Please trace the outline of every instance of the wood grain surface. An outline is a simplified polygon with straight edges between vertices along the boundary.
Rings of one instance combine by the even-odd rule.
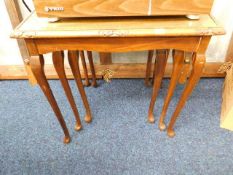
[[[34,0],[35,7],[37,12],[38,16],[43,17],[95,17],[118,16],[142,16],[165,15],[176,15],[199,14],[209,14],[214,0],[188,0],[190,1],[184,0],[49,0],[51,1],[45,0]],[[49,10],[44,10],[49,7],[62,7],[64,10],[57,11]]]
[[[61,38],[94,37],[136,37],[159,36],[189,36],[220,35],[224,34],[224,30],[221,26],[217,25],[213,19],[208,15],[201,15],[199,20],[189,20],[184,17],[144,17],[134,18],[130,17],[126,18],[107,18],[103,19],[95,18],[85,18],[77,20],[73,19],[64,19],[54,23],[49,23],[47,19],[42,18],[38,18],[36,14],[32,13],[33,14],[23,21],[15,30],[11,35],[11,37],[16,38]]]

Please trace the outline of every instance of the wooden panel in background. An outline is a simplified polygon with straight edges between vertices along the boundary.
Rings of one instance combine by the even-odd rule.
[[[212,8],[213,0],[188,0],[190,1],[184,0],[68,0],[70,1],[62,0],[34,0],[35,7],[37,12],[38,16],[45,17],[89,17],[114,16],[139,16],[162,15],[175,15],[198,14],[209,14]]]
[[[114,78],[145,78],[146,64],[133,64],[129,63],[131,64],[123,64],[101,65],[95,65],[96,72],[97,78],[102,79],[103,70],[110,69],[114,72],[113,77]],[[19,79],[28,79],[24,66],[0,66],[0,79],[4,80]],[[217,73],[217,72],[219,68],[223,63],[207,63],[203,74],[202,77],[225,77],[225,74],[221,74]],[[47,65],[46,64],[45,69],[46,74],[49,79],[58,79],[58,77],[54,69],[53,65]],[[168,64],[166,68],[165,77],[170,77],[172,69],[172,64]],[[73,78],[70,68],[66,65],[66,70],[67,76],[69,79]],[[84,76],[83,71],[81,65],[81,72],[83,78]],[[90,71],[89,74],[90,76]]]
[[[37,12],[38,16],[47,17],[88,17],[99,16],[97,17],[104,16],[127,16],[132,15],[130,16],[141,15],[147,15],[148,13],[148,8],[149,0],[84,0],[86,1],[80,0],[71,0],[67,1],[63,0],[34,0],[35,7]],[[62,11],[47,11],[46,12],[45,7],[62,7],[65,9]]]
[[[100,52],[99,54],[100,58],[100,64],[105,65],[113,64],[112,63],[112,57],[111,53],[104,52]]]
[[[213,0],[171,0],[153,0],[152,10],[152,14],[159,15],[177,15],[196,14],[210,14],[211,9],[213,4]]]

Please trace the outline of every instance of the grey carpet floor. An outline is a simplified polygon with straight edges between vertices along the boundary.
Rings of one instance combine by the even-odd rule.
[[[158,128],[158,119],[162,106],[164,97],[169,81],[165,79],[157,101],[155,109],[156,124],[147,124],[147,113],[152,89],[144,86],[143,80],[114,80],[109,84],[99,81],[100,86],[96,89],[90,87],[86,89],[93,115],[93,120],[92,124],[86,124],[83,119],[85,113],[74,81],[70,81],[83,123],[83,130],[79,132],[74,131],[74,118],[63,92],[59,81],[50,81],[50,83],[66,121],[73,141],[67,145],[62,144],[63,134],[47,101],[38,87],[30,87],[27,81],[0,81],[0,175],[11,174],[47,174],[62,175],[66,174],[93,175],[103,175],[107,174],[114,175],[175,175],[192,174],[229,175],[233,174],[233,133],[219,127],[219,120],[221,105],[221,94],[223,79],[202,79],[184,108],[175,127],[176,137],[172,139],[168,138],[165,132],[160,132]],[[167,124],[184,86],[178,85],[175,94],[170,106],[166,120]]]

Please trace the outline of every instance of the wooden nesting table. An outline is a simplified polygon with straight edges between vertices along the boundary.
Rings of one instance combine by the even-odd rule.
[[[192,72],[170,121],[167,131],[170,137],[175,135],[173,128],[176,120],[184,105],[198,81],[204,68],[206,59],[205,54],[207,48],[210,40],[213,35],[220,35],[224,34],[223,28],[218,26],[209,15],[200,15],[200,20],[189,20],[184,17],[159,17],[115,18],[92,18],[66,19],[53,23],[48,23],[46,19],[38,18],[34,12],[29,17],[22,22],[12,33],[11,37],[19,39],[25,39],[30,55],[30,65],[35,76],[40,86],[52,107],[62,127],[65,134],[65,144],[70,141],[69,133],[59,108],[53,95],[45,76],[43,68],[44,61],[43,54],[51,52],[55,53],[53,58],[56,69],[61,75],[60,78],[62,79],[64,88],[77,120],[76,128],[78,131],[81,127],[78,112],[76,109],[74,101],[64,73],[64,56],[61,52],[68,49],[68,59],[84,103],[87,114],[85,120],[90,122],[92,117],[90,109],[81,80],[78,68],[78,58],[77,50],[82,50],[102,52],[124,52],[148,50],[160,50],[162,52],[173,49],[174,59],[178,60],[174,66],[173,75],[175,75],[182,55],[179,51],[186,52],[193,52]],[[154,78],[153,91],[149,108],[148,119],[150,122],[154,122],[154,116],[153,111],[156,99],[167,61],[167,55],[158,60]],[[172,79],[166,99],[168,105],[172,95],[177,77]],[[160,128],[164,130],[163,122],[160,122]],[[165,112],[167,107],[165,105]],[[158,51],[158,55],[161,53]]]

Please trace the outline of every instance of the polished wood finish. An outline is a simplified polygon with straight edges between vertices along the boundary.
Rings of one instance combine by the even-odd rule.
[[[80,56],[83,68],[84,73],[85,81],[84,85],[86,86],[90,86],[89,77],[88,79],[88,74],[87,65],[86,64],[84,51],[80,51]]]
[[[206,15],[201,15],[199,20],[195,21],[191,21],[181,17],[170,19],[162,17],[145,19],[146,18],[116,20],[116,19],[100,19],[62,20],[60,22],[51,24],[42,19],[38,18],[34,15],[32,15],[16,28],[12,36],[13,37],[26,39],[27,45],[31,56],[37,57],[41,54],[58,51],[69,50],[68,54],[68,58],[72,72],[74,76],[83,101],[86,109],[86,115],[85,120],[89,122],[92,119],[91,112],[83,86],[81,80],[79,65],[78,50],[84,50],[102,52],[126,52],[144,50],[157,50],[157,59],[154,80],[153,91],[150,104],[148,118],[149,122],[154,122],[153,110],[157,95],[160,88],[160,84],[165,71],[165,67],[167,62],[168,50],[172,49],[195,53],[192,73],[179,101],[168,128],[168,135],[173,137],[175,133],[173,128],[174,124],[188,97],[194,88],[200,77],[205,64],[205,52],[212,35],[223,34],[224,30],[216,24],[210,16]],[[163,55],[165,55],[164,59],[160,59]]]
[[[188,0],[190,1],[184,0],[84,0],[70,0],[66,1],[62,0],[49,0],[51,1],[43,0],[34,0],[35,7],[37,12],[38,16],[45,17],[92,17],[115,16],[146,16],[169,15],[176,15],[199,14],[209,14],[214,0]],[[45,8],[47,7],[62,7],[65,9],[61,11],[46,11]]]
[[[100,45],[101,48],[102,43],[97,43],[101,40],[109,38],[115,38],[122,37],[120,38],[131,37],[172,37],[203,36],[221,35],[225,33],[222,27],[218,26],[212,18],[208,15],[200,15],[200,20],[188,20],[184,17],[174,17],[170,18],[166,17],[146,18],[106,18],[102,19],[96,18],[86,18],[77,20],[75,19],[65,19],[54,23],[50,23],[45,19],[41,19],[37,17],[35,13],[33,13],[19,25],[12,34],[11,36],[15,38],[57,38],[69,38],[84,38],[88,40],[92,39],[89,37],[97,37],[96,43]],[[101,49],[103,53],[104,52],[111,52],[106,45],[104,45],[105,49]],[[94,47],[90,46],[89,49],[82,49],[85,50],[94,50],[96,51],[100,49]],[[80,45],[82,43],[76,43],[76,45]],[[113,43],[116,44],[117,40]],[[154,50],[152,49],[145,49],[148,50]]]
[[[154,50],[149,50],[148,52],[148,56],[146,68],[145,83],[146,86],[150,86],[151,84],[150,79],[151,75],[150,77],[151,71],[152,61],[154,53]]]
[[[193,55],[193,67],[192,72],[190,76],[189,80],[180,98],[175,110],[173,114],[167,130],[167,133],[169,137],[174,137],[175,135],[174,126],[177,119],[189,96],[190,96],[195,86],[198,82],[200,78],[205,65],[206,60],[205,53],[209,43],[210,39],[210,37],[202,37],[200,41],[200,44],[196,51]]]
[[[212,8],[213,2],[213,0],[188,0],[190,1],[184,0],[153,0],[152,11],[153,12],[157,15],[178,15],[201,14],[210,14]]]
[[[155,122],[155,118],[153,112],[156,99],[157,96],[160,89],[163,76],[165,71],[165,67],[167,63],[168,55],[168,50],[156,50],[156,62],[155,73],[153,85],[153,90],[151,99],[149,109],[148,116],[148,120],[150,123],[154,123]]]
[[[69,38],[53,39],[53,38],[48,40],[44,39],[39,39],[35,40],[37,46],[40,53],[48,53],[52,51],[58,51],[63,49],[70,50],[88,50],[92,48],[96,51],[103,51],[120,52],[139,51],[150,50],[155,48],[160,49],[171,49],[175,47],[174,49],[187,51],[191,51],[195,50],[198,44],[200,39],[197,37],[189,36],[191,37],[182,37],[182,41],[179,37],[150,37],[146,38],[140,37],[119,37],[115,38],[109,37],[99,38],[95,38],[95,42],[93,42],[93,38],[73,38],[67,39]]]
[[[164,130],[166,129],[166,125],[165,125],[164,121],[168,107],[173,95],[175,89],[181,73],[182,69],[182,68],[184,65],[184,51],[173,50],[173,68],[170,83],[166,97],[164,101],[164,103],[160,117],[159,122],[159,128],[160,130]]]
[[[62,128],[65,135],[64,139],[64,143],[69,143],[71,139],[65,122],[61,112],[55,99],[49,85],[43,70],[44,64],[44,59],[42,55],[38,56],[31,56],[30,60],[30,64],[34,75],[36,78],[38,83],[47,99],[51,106]]]
[[[89,123],[91,122],[92,118],[90,107],[88,102],[84,88],[82,84],[81,76],[80,72],[79,65],[78,51],[68,51],[68,60],[74,77],[79,91],[83,102],[86,110],[85,121]]]
[[[44,68],[44,59],[43,55],[38,53],[38,50],[34,40],[32,39],[26,39],[26,45],[30,55],[30,65],[33,73],[39,85],[51,106],[62,128],[65,135],[64,138],[64,143],[68,144],[71,140],[67,127],[61,112],[51,90],[48,82],[45,75]]]
[[[79,112],[78,112],[74,98],[72,94],[72,92],[67,79],[66,77],[64,65],[64,53],[61,51],[56,51],[58,52],[53,52],[53,53],[52,57],[54,66],[56,71],[58,75],[64,90],[67,98],[73,111],[76,121],[75,130],[78,131],[82,129],[82,126],[81,121],[79,116]]]

